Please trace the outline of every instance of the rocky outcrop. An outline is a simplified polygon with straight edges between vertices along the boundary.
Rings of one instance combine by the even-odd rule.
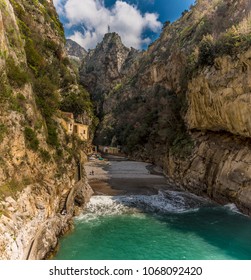
[[[56,247],[58,241],[58,237],[70,229],[73,215],[78,213],[79,209],[84,207],[92,194],[92,190],[85,179],[75,183],[64,177],[64,180],[50,181],[45,181],[41,184],[35,184],[28,186],[20,193],[16,199],[8,197],[0,204],[1,209],[0,228],[0,242],[1,246],[0,255],[1,259],[19,260],[24,259],[43,259],[50,251]]]
[[[227,131],[233,134],[240,135],[246,137],[251,137],[251,119],[250,115],[251,107],[251,49],[239,55],[237,60],[228,56],[221,57],[216,59],[214,65],[211,67],[205,68],[189,83],[187,95],[188,99],[188,111],[186,117],[187,122],[190,129],[194,129],[220,131]]]
[[[166,174],[182,187],[200,195],[206,195],[221,203],[227,203],[231,202],[236,204],[240,210],[247,214],[251,215],[251,144],[250,140],[240,137],[234,136],[230,134],[218,134],[212,133],[202,134],[198,132],[193,134],[194,139],[196,139],[196,146],[193,153],[190,158],[184,159],[169,154],[164,161],[164,167]]]
[[[90,51],[84,60],[82,65],[80,69],[80,80],[83,85],[87,88],[98,105],[98,112],[102,114],[103,107],[103,102],[106,96],[110,92],[114,89],[120,87],[121,83],[126,71],[132,63],[139,53],[139,52],[132,48],[130,49],[124,46],[119,35],[116,33],[107,33],[104,37],[102,42],[98,44],[96,48]]]
[[[74,41],[70,39],[66,39],[66,51],[69,57],[75,59],[79,61],[81,61],[86,58],[87,52],[87,51],[77,43]]]

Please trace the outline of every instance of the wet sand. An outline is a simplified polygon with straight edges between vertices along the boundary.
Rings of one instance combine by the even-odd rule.
[[[159,169],[148,163],[132,161],[126,159],[121,157],[110,156],[102,160],[97,159],[89,161],[85,166],[85,168],[90,186],[94,189],[95,194],[100,195],[107,195],[140,194],[144,194],[149,195],[158,193],[158,190],[163,189],[173,189]],[[92,176],[92,170],[94,174]]]

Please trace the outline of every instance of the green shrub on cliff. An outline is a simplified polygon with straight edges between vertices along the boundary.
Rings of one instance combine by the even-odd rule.
[[[60,106],[60,108],[62,111],[71,112],[76,116],[85,112],[89,112],[92,111],[92,105],[90,101],[89,94],[84,88],[80,88],[80,91],[78,92],[69,92],[64,94]]]
[[[56,113],[59,107],[59,97],[56,91],[56,87],[55,86],[47,76],[43,76],[36,79],[35,78],[34,85],[34,90],[36,94],[36,102],[44,118],[45,118],[47,129],[48,134],[47,135],[47,143],[52,146],[57,147],[59,146],[59,142],[57,132],[57,125],[53,119],[53,117]]]
[[[215,46],[215,50],[218,56],[223,55],[228,55],[232,56],[240,52],[240,51],[244,51],[251,47],[251,35],[250,33],[244,34],[240,34],[233,28],[221,36],[217,41]]]
[[[250,32],[246,32],[242,33],[240,27],[233,26],[233,27],[223,33],[216,39],[213,38],[212,35],[205,35],[199,45],[199,49],[198,66],[210,66],[214,64],[214,59],[221,56],[226,55],[233,57],[239,53],[248,49],[251,45],[251,36]]]
[[[192,139],[186,130],[185,131],[183,127],[183,130],[178,131],[176,135],[175,139],[170,147],[170,153],[180,158],[185,158],[190,156],[191,155],[195,145],[194,141]]]
[[[9,100],[12,94],[12,90],[8,82],[7,83],[7,78],[3,73],[0,77],[0,104],[4,104],[7,100]]]
[[[38,76],[41,69],[45,64],[43,57],[39,52],[37,48],[32,39],[30,39],[30,38],[26,40],[25,49],[27,60],[28,65],[35,75],[36,76]]]
[[[34,151],[37,151],[39,146],[39,141],[36,135],[36,134],[33,129],[29,127],[25,127],[24,133],[27,146],[29,148]]]
[[[55,121],[51,120],[47,120],[47,130],[48,132],[47,143],[52,146],[57,148],[58,150],[59,146],[59,142],[57,130],[57,123]]]
[[[51,119],[51,118],[55,113],[58,108],[59,104],[59,98],[55,91],[56,91],[56,88],[49,78],[46,76],[45,76],[35,79],[34,84],[34,90],[36,94],[36,102],[42,114],[45,118],[47,120]]]
[[[228,32],[224,34],[217,40],[215,47],[215,50],[218,56],[223,55],[230,55],[230,56],[234,55],[241,43],[241,36],[238,35],[231,32]]]
[[[51,156],[49,152],[43,149],[41,149],[39,150],[40,154],[40,155],[42,159],[45,163],[47,163],[51,160]]]
[[[214,38],[210,35],[206,36],[204,36],[199,46],[199,51],[198,64],[202,66],[209,65],[209,66],[214,64],[215,54],[215,49],[213,39]]]
[[[9,106],[10,110],[16,111],[20,113],[24,113],[25,107],[25,100],[26,100],[23,94],[20,93],[15,96],[11,96],[10,100],[9,101]]]
[[[9,80],[10,85],[14,87],[21,87],[25,85],[29,80],[29,76],[28,75],[20,66],[16,64],[13,58],[10,57],[6,60],[6,64],[7,76]]]

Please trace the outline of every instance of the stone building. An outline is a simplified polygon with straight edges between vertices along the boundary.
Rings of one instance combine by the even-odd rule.
[[[100,152],[110,154],[116,155],[120,153],[120,149],[119,147],[103,146],[99,146],[98,148]]]
[[[74,131],[74,117],[72,113],[64,112],[62,112],[62,116],[61,120],[60,118],[61,124],[64,128],[66,131],[68,135],[72,135]]]
[[[78,123],[75,122],[74,115],[71,113],[65,112],[61,112],[62,117],[60,120],[62,125],[66,131],[67,134],[70,135],[76,135],[83,141],[87,141],[89,138],[89,126],[88,124]]]
[[[88,129],[89,131],[89,126],[87,125],[82,124],[78,123],[74,123],[74,126],[73,133],[79,137],[82,141],[90,139],[88,135],[89,133]]]

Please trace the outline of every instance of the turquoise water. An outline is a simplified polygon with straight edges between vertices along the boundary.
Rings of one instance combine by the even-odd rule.
[[[168,260],[172,259],[179,260],[192,260],[196,259],[205,260],[251,259],[251,219],[237,212],[233,205],[222,206],[212,205],[207,201],[186,193],[170,192],[163,192],[158,195],[148,196],[118,197],[93,197],[85,213],[75,220],[75,230],[61,239],[59,249],[54,259],[63,260],[136,260]]]

